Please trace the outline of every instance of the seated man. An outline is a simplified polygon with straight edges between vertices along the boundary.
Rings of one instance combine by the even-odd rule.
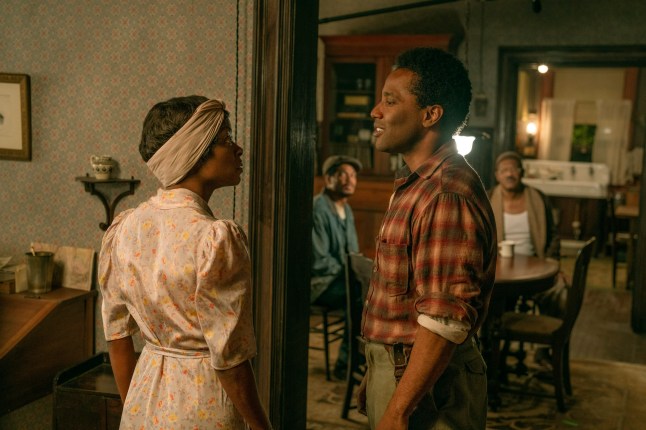
[[[323,167],[325,186],[321,193],[314,197],[313,212],[312,250],[313,250],[310,303],[317,305],[323,305],[333,309],[346,309],[345,272],[346,257],[349,252],[359,252],[357,235],[352,211],[347,202],[348,197],[354,194],[357,181],[357,174],[362,168],[360,161],[352,157],[336,155],[325,160]],[[334,371],[335,378],[345,379],[347,367],[348,341],[347,333],[344,334]]]
[[[548,199],[541,191],[522,183],[523,171],[521,156],[512,150],[501,154],[497,158],[495,164],[495,177],[498,183],[489,193],[496,224],[499,244],[502,240],[511,240],[515,243],[514,253],[522,255],[533,255],[544,258],[560,259],[560,240],[556,226],[553,219],[552,209]],[[542,313],[557,317],[562,317],[565,309],[566,290],[561,276],[557,282],[551,289],[532,297]],[[548,352],[542,348],[537,351],[536,361],[540,361]]]
[[[505,240],[511,240],[515,243],[514,252],[521,255],[533,255],[543,258],[560,259],[560,240],[557,229],[553,219],[552,209],[548,199],[542,192],[534,188],[523,184],[521,180],[523,176],[522,159],[516,152],[508,151],[499,155],[495,164],[495,176],[498,183],[489,193],[497,227],[498,241]],[[563,315],[565,304],[565,291],[561,277],[555,286],[546,292],[536,295],[534,299],[543,314],[559,317]]]
[[[521,157],[516,152],[508,151],[499,155],[495,163],[495,177],[498,183],[489,193],[497,227],[498,241],[511,240],[515,243],[514,252],[523,255],[535,255],[539,257],[560,259],[560,239],[553,218],[551,206],[546,196],[540,191],[532,187],[527,186],[522,183],[523,171]]]

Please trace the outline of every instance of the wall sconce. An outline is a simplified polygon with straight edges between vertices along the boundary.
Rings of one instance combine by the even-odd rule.
[[[536,135],[538,130],[537,119],[537,118],[536,114],[529,114],[528,116],[528,120],[526,126],[526,132],[529,138],[533,139]]]
[[[527,117],[525,129],[527,139],[523,148],[523,154],[525,157],[532,158],[536,157],[536,145],[535,138],[537,134],[538,130],[538,119],[537,115],[534,111],[530,111]]]
[[[474,136],[467,136],[456,135],[452,136],[456,143],[458,154],[465,156],[471,152],[475,138]]]

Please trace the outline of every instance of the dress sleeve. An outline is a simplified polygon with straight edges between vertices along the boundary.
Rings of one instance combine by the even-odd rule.
[[[443,337],[456,343],[462,343],[472,330],[478,318],[478,313],[482,307],[481,288],[484,281],[484,231],[483,218],[476,207],[465,198],[457,194],[443,193],[413,222],[413,237],[419,237],[419,241],[412,244],[413,262],[415,269],[414,284],[418,294],[415,306],[418,313],[418,322],[423,326]]]
[[[252,321],[251,268],[246,236],[240,227],[233,222],[217,220],[213,223],[198,251],[198,269],[196,299],[197,316],[211,355],[212,367],[221,370],[232,368],[256,355],[256,343]]]
[[[115,249],[118,239],[118,235],[123,221],[132,210],[128,210],[121,213],[115,218],[104,236],[99,257],[98,272],[98,278],[99,286],[102,297],[102,313],[104,332],[107,342],[130,336],[138,331],[138,327],[134,319],[128,310],[121,293],[123,285],[122,271],[119,266]]]

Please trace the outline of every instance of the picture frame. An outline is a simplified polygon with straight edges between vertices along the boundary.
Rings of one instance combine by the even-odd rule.
[[[0,73],[0,159],[27,161],[31,161],[31,120],[30,97],[30,76],[23,74]]]

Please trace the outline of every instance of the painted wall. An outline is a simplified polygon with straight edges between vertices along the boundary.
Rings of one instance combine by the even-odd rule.
[[[142,161],[137,149],[144,116],[154,103],[181,95],[199,94],[224,99],[231,113],[238,142],[245,151],[244,164],[249,167],[250,104],[253,16],[253,0],[228,1],[222,0],[154,1],[3,0],[0,4],[0,72],[28,74],[31,78],[32,158],[31,162],[0,160],[0,256],[14,256],[13,263],[20,260],[32,241],[99,249],[103,233],[97,225],[105,220],[105,211],[98,198],[87,193],[75,178],[91,172],[89,159],[92,154],[109,154],[120,163],[120,177],[134,177],[142,181],[135,195],[123,199],[116,212],[135,206],[155,193],[159,184]],[[209,202],[216,216],[236,219],[243,226],[247,225],[248,168],[239,187],[217,191]],[[0,428],[51,428],[37,410],[27,407],[17,412],[18,418],[2,417]],[[97,351],[105,350],[100,321],[97,317]],[[42,409],[47,412],[45,420],[52,420],[47,404]]]

